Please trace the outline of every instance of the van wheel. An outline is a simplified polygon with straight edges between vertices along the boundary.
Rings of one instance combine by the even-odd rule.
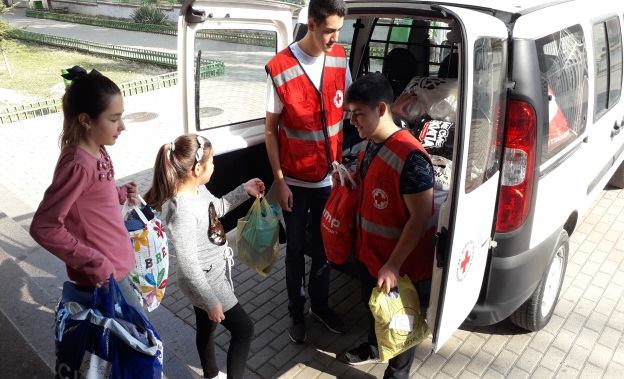
[[[569,238],[566,231],[562,230],[559,237],[552,260],[537,288],[528,300],[517,310],[510,317],[512,323],[524,329],[531,331],[537,331],[543,328],[549,321],[554,311],[563,281],[567,264],[569,249]]]

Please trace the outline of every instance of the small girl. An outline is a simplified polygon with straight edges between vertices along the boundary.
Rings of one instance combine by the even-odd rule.
[[[251,340],[254,334],[252,322],[236,298],[231,277],[232,251],[227,245],[224,229],[218,218],[226,214],[252,196],[262,196],[265,184],[259,179],[250,180],[219,199],[212,195],[205,187],[214,171],[212,144],[203,137],[193,134],[184,134],[174,141],[161,147],[156,158],[152,187],[145,196],[146,202],[155,209],[162,211],[161,216],[166,226],[169,239],[172,243],[177,255],[178,286],[192,302],[196,317],[196,343],[205,378],[221,378],[225,376],[217,368],[214,347],[214,330],[220,322],[231,332],[231,340],[227,355],[227,378],[243,378]]]
[[[30,228],[30,235],[43,247],[61,259],[66,265],[69,278],[88,292],[104,284],[112,274],[118,283],[126,301],[140,311],[141,305],[133,290],[127,274],[134,265],[134,255],[119,207],[127,200],[131,203],[136,202],[137,186],[133,181],[118,188],[115,184],[113,164],[104,146],[114,144],[125,127],[122,118],[124,107],[121,91],[115,83],[95,70],[88,73],[81,67],[74,66],[64,77],[73,81],[67,88],[62,100],[64,119],[60,141],[61,149],[52,180],[33,218]]]

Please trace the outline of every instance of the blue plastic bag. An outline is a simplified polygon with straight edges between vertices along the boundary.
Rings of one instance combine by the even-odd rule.
[[[126,303],[115,280],[111,277],[107,288],[103,287],[90,291],[82,289],[70,282],[64,282],[62,298],[57,308],[55,333],[56,341],[56,378],[70,377],[91,378],[162,378],[163,350],[162,343],[152,324],[137,310]]]

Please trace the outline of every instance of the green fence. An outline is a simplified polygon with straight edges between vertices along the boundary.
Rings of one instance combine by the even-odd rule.
[[[94,17],[81,15],[29,9],[25,12],[27,17],[39,18],[90,25],[96,26],[135,31],[163,34],[177,36],[177,30],[175,26],[167,24],[163,25],[134,23],[134,22]],[[201,39],[206,39],[243,44],[269,47],[273,47],[277,44],[274,33],[249,31],[223,31],[205,30],[198,32],[197,37]]]
[[[55,99],[51,100],[39,101],[12,107],[8,107],[4,109],[0,109],[0,124],[5,124],[20,121],[61,111],[62,105],[60,99]]]
[[[63,37],[53,36],[26,31],[18,29],[12,29],[7,34],[11,38],[60,47],[103,56],[128,59],[130,60],[151,63],[167,67],[177,68],[177,58],[175,53],[164,52],[120,46],[103,44]],[[224,62],[207,59],[202,59],[201,64],[200,75],[202,79],[214,76],[223,75],[225,70]]]
[[[0,124],[7,124],[33,118],[62,111],[62,104],[61,99],[52,99],[54,100],[39,101],[31,103],[0,109]],[[125,97],[143,93],[163,88],[171,87],[177,85],[177,72],[173,72],[127,83],[122,83],[119,87]]]

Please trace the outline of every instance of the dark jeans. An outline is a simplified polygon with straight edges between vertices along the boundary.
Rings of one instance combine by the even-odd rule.
[[[294,186],[289,186],[293,196],[293,203],[292,212],[283,211],[287,240],[285,264],[286,268],[286,280],[289,303],[289,313],[295,322],[302,322],[305,299],[303,292],[305,285],[305,267],[304,250],[306,242],[306,228],[308,221],[307,213],[310,212],[309,229],[311,239],[309,249],[312,261],[308,289],[312,309],[325,309],[328,305],[328,299],[330,272],[320,233],[320,222],[323,209],[331,191],[331,187],[317,188],[306,188]]]
[[[367,269],[363,264],[358,262],[359,280],[360,278],[362,300],[366,309],[368,324],[368,345],[377,348],[377,341],[375,333],[375,321],[368,304],[373,288],[376,287],[377,279],[371,276]],[[415,347],[413,347],[389,360],[387,368],[384,373],[384,379],[408,379],[409,373],[415,354]],[[428,307],[431,285],[431,280],[419,282],[414,284],[419,295],[421,309]]]
[[[251,341],[254,335],[254,329],[252,321],[238,302],[234,307],[224,313],[225,319],[221,323],[231,333],[231,339],[227,354],[227,375],[228,379],[242,379],[245,373],[246,363],[250,347]],[[219,371],[216,364],[214,336],[214,331],[218,324],[210,320],[207,313],[202,309],[193,306],[196,317],[196,325],[197,329],[196,338],[196,344],[205,378],[211,378],[217,376]]]

